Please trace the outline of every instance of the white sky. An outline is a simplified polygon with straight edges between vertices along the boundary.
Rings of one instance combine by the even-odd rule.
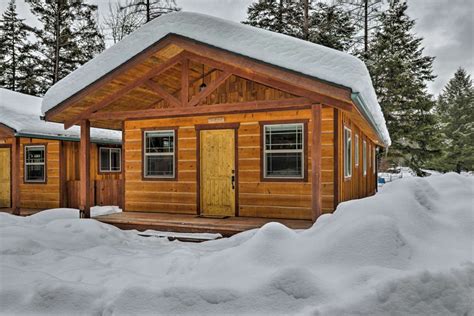
[[[430,93],[438,94],[446,83],[453,75],[457,68],[463,66],[470,74],[474,74],[474,46],[473,42],[474,22],[474,0],[408,0],[409,8],[408,12],[411,17],[416,19],[417,24],[415,30],[418,35],[424,38],[425,53],[436,58],[434,64],[434,72],[438,77],[429,86]],[[254,0],[177,0],[177,4],[184,10],[204,13],[236,21],[241,21],[245,19],[248,5]],[[22,0],[17,0],[17,5],[20,16],[26,19],[31,26],[38,23],[29,10],[29,6]],[[108,3],[117,0],[90,0],[99,5],[99,17],[108,13]],[[0,0],[0,11],[3,12],[10,0]]]

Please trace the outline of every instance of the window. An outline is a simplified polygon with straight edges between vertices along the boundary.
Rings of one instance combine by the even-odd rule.
[[[363,142],[363,159],[362,157],[363,163],[363,175],[366,176],[367,172],[367,145],[365,139]]]
[[[344,176],[347,177],[351,177],[352,173],[352,137],[350,128],[344,127]]]
[[[25,168],[25,182],[36,183],[42,183],[46,182],[46,175],[45,160],[46,162],[45,153],[45,145],[33,145],[31,146],[25,146],[24,154]]]
[[[144,131],[144,178],[175,178],[175,130],[161,130],[157,131]]]
[[[264,178],[285,178],[304,179],[304,173],[304,126],[303,122],[295,124],[284,124],[264,125],[264,155],[263,159],[264,169]]]
[[[102,147],[98,150],[100,150],[99,163],[100,168],[100,172],[120,172],[121,170],[121,149],[119,148],[114,148]]]
[[[355,167],[357,168],[359,165],[359,138],[358,134],[355,134],[355,148],[354,152],[355,158]]]

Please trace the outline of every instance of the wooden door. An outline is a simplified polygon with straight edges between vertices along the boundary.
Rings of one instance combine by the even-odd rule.
[[[235,216],[235,187],[238,183],[235,183],[235,130],[224,129],[222,130],[201,130],[200,139],[200,173],[201,215],[208,216]]]
[[[0,208],[7,208],[11,207],[11,157],[10,148],[0,148]]]

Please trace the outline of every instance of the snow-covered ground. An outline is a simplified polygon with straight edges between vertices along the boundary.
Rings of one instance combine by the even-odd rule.
[[[140,237],[134,231],[125,231],[91,220],[78,220],[76,210],[52,210],[25,218],[0,213],[0,313],[7,314],[118,315],[171,314],[242,314],[381,315],[473,315],[474,271],[473,245],[474,223],[474,177],[451,174],[425,178],[404,178],[388,184],[374,197],[342,203],[334,214],[321,216],[310,230],[296,232],[276,223],[271,223],[258,230],[246,232],[233,237],[199,244],[168,241],[164,239]]]

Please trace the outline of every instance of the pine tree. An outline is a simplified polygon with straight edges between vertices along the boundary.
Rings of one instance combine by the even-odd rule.
[[[0,23],[0,85],[5,88],[16,91],[28,94],[37,94],[39,91],[38,83],[34,74],[37,67],[33,53],[35,46],[28,39],[28,35],[31,35],[31,28],[24,23],[24,19],[20,19],[17,14],[15,0],[11,0],[2,16]]]
[[[95,17],[97,6],[84,3],[82,1],[64,0],[28,0],[33,13],[43,25],[42,28],[35,28],[35,33],[38,39],[38,51],[40,55],[39,65],[40,67],[39,75],[43,80],[43,92],[47,90],[49,87],[92,58],[104,49],[104,40],[98,29]]]
[[[443,154],[437,161],[437,167],[443,171],[455,171],[459,173],[462,171],[474,170],[474,90],[473,83],[471,78],[464,69],[459,68],[452,79],[446,85],[438,100],[437,112],[440,120],[441,130],[445,139],[443,143]]]
[[[427,93],[426,84],[435,78],[432,72],[433,57],[423,56],[422,38],[417,38],[412,32],[415,22],[406,15],[407,5],[405,1],[393,0],[389,9],[381,15],[381,27],[376,33],[372,42],[367,63],[378,98],[381,105],[392,140],[392,145],[388,152],[388,157],[393,163],[405,164],[414,169],[420,175],[424,173],[420,170],[428,160],[439,152],[437,145],[437,135],[435,127],[435,117],[432,110],[435,104],[431,96]]]
[[[257,1],[248,7],[247,20],[242,23],[295,37],[340,50],[347,50],[351,45],[355,29],[351,24],[350,15],[337,5],[330,5],[323,3],[318,3],[307,0],[302,1],[282,0]]]
[[[343,51],[347,51],[352,45],[355,32],[355,28],[352,23],[350,14],[344,11],[339,7],[335,5],[330,5],[323,3],[318,3],[311,17],[311,23],[309,39],[312,42],[317,43],[332,48]]]

